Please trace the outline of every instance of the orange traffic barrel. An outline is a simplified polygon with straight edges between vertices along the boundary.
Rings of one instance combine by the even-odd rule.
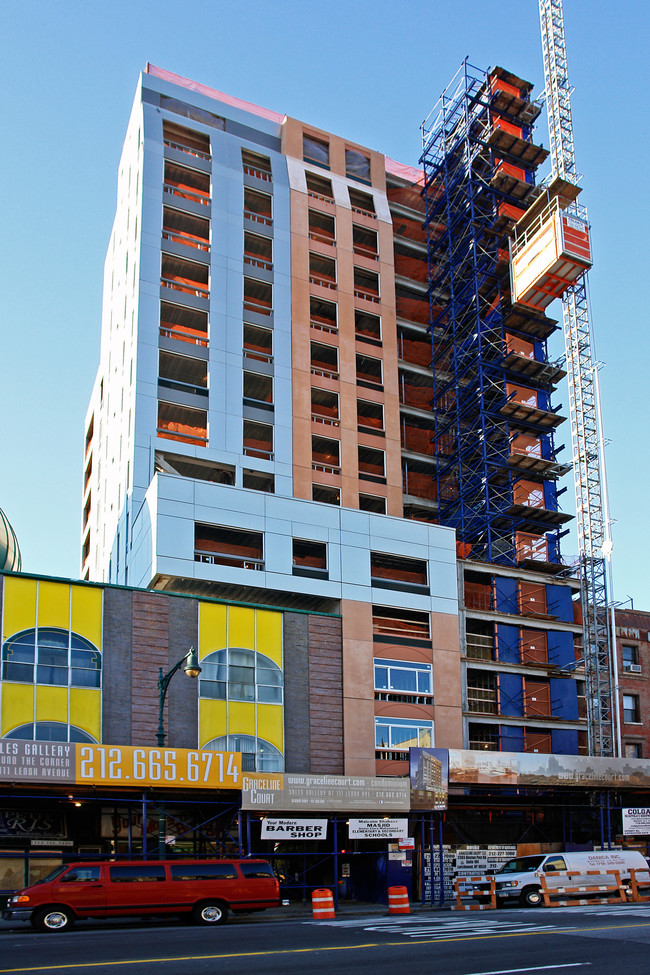
[[[312,904],[313,918],[317,920],[322,919],[328,919],[335,918],[334,904],[332,891],[328,889],[315,889],[312,893]]]
[[[403,886],[393,886],[388,889],[389,914],[410,914],[410,908],[407,888]]]

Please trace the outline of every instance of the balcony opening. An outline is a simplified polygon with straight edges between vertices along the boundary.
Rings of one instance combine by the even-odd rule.
[[[371,584],[384,588],[392,588],[403,591],[428,592],[428,568],[427,561],[384,553],[370,552],[371,572]]]
[[[355,297],[361,298],[378,303],[380,301],[379,292],[379,274],[354,266],[354,291]]]
[[[481,573],[466,571],[464,578],[464,599],[466,608],[481,611],[491,611],[495,609],[492,578]]]
[[[176,440],[184,443],[207,447],[207,411],[190,408],[160,401],[158,405],[158,411],[157,434],[160,438]]]
[[[470,722],[468,725],[469,750],[494,751],[500,751],[499,725],[487,725]]]
[[[378,496],[363,494],[359,494],[359,510],[381,514],[386,514],[386,498]]]
[[[235,482],[235,470],[234,466],[190,458],[157,451],[155,455],[155,469],[157,473],[170,474],[193,479],[233,486]]]
[[[183,355],[179,355],[159,350],[159,386],[197,395],[207,396],[208,374],[206,361]]]
[[[497,714],[497,695],[496,678],[494,674],[487,672],[468,669],[467,674],[467,708],[468,712],[480,713]]]
[[[412,415],[403,414],[401,418],[401,441],[402,449],[433,457],[435,452],[432,441],[434,434],[432,426],[432,421]]]
[[[273,269],[273,244],[272,239],[248,232],[244,232],[244,264],[270,271]]]
[[[210,252],[210,225],[209,220],[165,206],[163,210],[163,220],[162,239],[186,246],[202,252]]]
[[[208,313],[175,305],[165,301],[161,301],[160,324],[160,335],[164,337],[169,338],[207,348],[208,342]]]
[[[430,462],[403,458],[402,463],[402,486],[403,494],[411,498],[416,498],[429,504],[437,501],[437,484],[433,476]]]
[[[87,465],[85,469],[84,476],[84,493],[86,490],[90,482],[92,474],[93,469],[92,458],[92,454],[88,460]]]
[[[243,401],[245,406],[253,407],[266,410],[273,410],[273,381],[272,377],[252,372],[243,372]]]
[[[336,261],[315,253],[309,253],[309,277],[310,283],[331,289],[335,291],[337,287],[336,280]]]
[[[432,368],[432,347],[430,337],[417,331],[400,327],[398,331],[398,358],[407,363],[428,369]],[[441,363],[437,361],[437,368],[441,368]]]
[[[329,333],[335,333],[337,330],[337,305],[333,302],[310,296],[310,323],[312,328]]]
[[[353,250],[354,254],[374,260],[378,260],[378,237],[377,232],[355,224],[353,224]]]
[[[372,606],[373,640],[380,642],[392,642],[409,644],[414,641],[423,641],[430,644],[431,638],[429,614],[422,612],[378,606]]]
[[[88,524],[90,518],[91,508],[91,497],[89,496],[84,508],[83,517],[83,530],[85,530]]]
[[[395,271],[396,275],[419,283],[428,284],[428,265],[426,255],[410,247],[406,246],[402,243],[394,242],[394,257]]]
[[[308,163],[319,166],[325,169],[330,169],[329,143],[326,141],[305,133],[303,136],[303,160]]]
[[[269,182],[272,181],[272,175],[271,162],[270,157],[242,148],[241,153],[243,170],[244,174],[252,176]]]
[[[425,294],[400,285],[397,285],[395,289],[396,299],[396,311],[397,317],[418,324],[425,326],[429,325],[430,313],[429,297]]]
[[[399,395],[400,403],[408,407],[426,411],[430,414],[433,394],[433,388],[431,376],[417,374],[400,370],[399,375]]]
[[[204,563],[256,570],[264,570],[263,541],[263,533],[196,523],[195,528],[195,561]]]
[[[370,158],[363,153],[355,149],[345,148],[345,158],[346,176],[364,183],[370,185]]]
[[[205,134],[170,121],[163,120],[163,140],[165,145],[201,159],[209,160],[211,156],[210,138]],[[161,107],[179,114],[188,116],[188,111],[178,111],[179,107],[191,110],[190,105],[186,106],[176,100],[161,96]],[[225,120],[213,115],[214,122],[208,123],[224,129],[225,124],[216,124]],[[169,103],[173,103],[174,107]]]
[[[331,486],[316,484],[312,484],[312,500],[316,502],[340,506],[340,489]]]
[[[251,278],[244,277],[244,310],[253,313],[260,314],[266,316],[271,316],[273,307],[273,289],[270,283]]]
[[[328,578],[327,553],[327,547],[326,543],[294,538],[292,542],[292,574],[312,578]]]
[[[242,483],[244,488],[272,494],[275,490],[274,478],[273,474],[251,469],[243,469],[243,479]]]
[[[372,218],[376,218],[376,212],[372,195],[355,189],[349,186],[348,190],[351,207],[353,211]]]
[[[244,358],[269,363],[273,362],[273,334],[272,330],[263,327],[245,323],[243,327],[243,348]]]
[[[94,415],[92,415],[86,432],[85,447],[85,455],[87,455],[93,439],[94,433]]]
[[[165,160],[164,169],[164,192],[173,197],[176,205],[181,205],[180,201],[185,200],[205,206],[210,206],[210,175],[178,164],[169,160]]]
[[[264,226],[272,226],[272,196],[252,189],[248,187],[244,187],[244,216]]]
[[[384,410],[382,404],[363,400],[357,400],[357,425],[359,431],[366,431],[376,433],[384,431]]]
[[[273,426],[245,419],[243,423],[243,451],[244,455],[269,460],[273,460]]]
[[[358,447],[358,467],[360,479],[374,481],[378,483],[386,483],[385,472],[385,455],[384,451],[360,445]]]
[[[338,369],[338,351],[337,347],[316,342],[311,342],[310,346],[311,356],[311,374],[328,379],[338,380],[339,376]]]
[[[494,645],[494,625],[489,622],[481,620],[468,619],[466,625],[466,655],[468,658],[484,660],[491,660],[495,659]]]
[[[313,422],[324,424],[326,426],[339,427],[340,423],[339,416],[339,399],[338,394],[325,390],[311,387],[311,418]]]
[[[163,253],[161,263],[161,286],[181,293],[203,298],[209,298],[209,270],[208,266]]]
[[[308,195],[314,198],[329,203],[334,203],[332,184],[331,180],[313,173],[307,172],[305,174]]]
[[[333,216],[309,208],[308,215],[309,238],[322,243],[334,245],[336,240],[335,227],[335,220]]]
[[[340,474],[340,444],[338,440],[312,435],[312,470],[323,473],[336,475]]]
[[[369,342],[375,345],[381,345],[381,317],[355,309],[355,335],[357,339]]]
[[[371,388],[383,390],[382,381],[382,360],[356,353],[356,376],[357,384]]]

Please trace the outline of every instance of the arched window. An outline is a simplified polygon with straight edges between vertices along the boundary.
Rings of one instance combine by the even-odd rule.
[[[279,667],[267,656],[248,649],[230,648],[212,652],[201,660],[200,696],[206,698],[276,704],[283,704],[283,674]]]
[[[2,679],[21,683],[79,687],[101,687],[101,653],[89,640],[65,629],[53,627],[39,627],[25,630],[11,636],[4,642],[2,650]]]
[[[281,772],[284,768],[283,757],[281,753],[275,746],[261,738],[243,734],[229,734],[214,739],[201,747],[205,750],[242,752],[242,767],[244,771],[254,771]]]
[[[27,724],[17,727],[2,737],[6,739],[13,739],[29,741],[41,741],[97,743],[96,739],[78,727],[68,725],[62,722],[42,721]]]

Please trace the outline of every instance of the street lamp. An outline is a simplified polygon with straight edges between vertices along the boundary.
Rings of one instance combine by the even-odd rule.
[[[164,747],[166,735],[164,728],[163,713],[165,700],[170,681],[178,670],[183,667],[185,674],[189,677],[194,679],[198,677],[202,669],[199,663],[198,655],[192,646],[187,654],[177,662],[171,670],[164,674],[162,668],[159,668],[158,686],[159,700],[159,718],[157,736],[157,743],[158,747]]]

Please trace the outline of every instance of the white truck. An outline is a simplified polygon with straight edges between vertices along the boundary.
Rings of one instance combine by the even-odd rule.
[[[516,857],[507,861],[499,871],[486,877],[486,881],[472,884],[474,893],[480,899],[486,899],[490,888],[489,877],[495,876],[497,902],[501,904],[507,901],[518,900],[521,906],[530,907],[541,906],[542,896],[539,878],[543,872],[576,871],[582,873],[593,870],[604,872],[611,870],[618,870],[622,880],[630,880],[630,869],[641,870],[648,870],[648,863],[643,855],[637,851],[612,850],[610,851],[576,852],[567,852]]]

